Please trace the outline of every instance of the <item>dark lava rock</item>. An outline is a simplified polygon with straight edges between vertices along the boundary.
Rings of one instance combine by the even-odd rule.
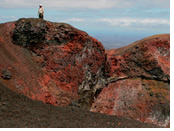
[[[23,47],[28,47],[34,45],[38,43],[43,43],[41,42],[45,39],[44,38],[46,31],[46,22],[40,19],[36,19],[30,20],[27,19],[23,20],[25,19],[21,19],[17,21],[15,25],[16,25],[16,27],[13,32],[14,33],[12,37],[14,43]]]
[[[5,70],[2,70],[1,74],[2,73],[1,77],[6,80],[7,80],[11,79],[12,75],[9,70],[3,69]]]

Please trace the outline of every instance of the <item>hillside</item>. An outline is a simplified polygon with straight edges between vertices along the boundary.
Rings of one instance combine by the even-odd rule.
[[[0,128],[112,128],[133,128],[131,127],[138,128],[156,128],[157,126],[150,124],[144,124],[144,123],[133,120],[122,118],[123,117],[110,116],[102,114],[89,112],[85,110],[74,107],[67,106],[65,107],[58,107],[47,104],[45,104],[39,101],[34,101],[22,95],[16,93],[12,91],[5,87],[0,83]]]
[[[21,93],[32,99],[41,101],[55,105],[59,105],[63,106],[68,105],[72,103],[76,103],[87,108],[90,102],[95,94],[95,92],[101,88],[103,88],[97,85],[105,85],[105,81],[106,79],[104,75],[105,61],[105,51],[103,46],[100,42],[95,39],[91,37],[86,33],[75,28],[67,24],[61,23],[54,23],[47,21],[39,19],[21,19],[15,22],[8,23],[0,25],[1,30],[0,37],[1,48],[0,49],[0,57],[1,55],[0,63],[1,75],[3,75],[3,72],[10,72],[13,76],[7,81],[1,78],[0,81],[6,85],[9,88],[19,93]]]
[[[170,35],[164,34],[149,37],[118,49],[105,50],[101,42],[90,36],[85,32],[75,28],[70,25],[63,23],[54,23],[40,19],[30,18],[28,19],[20,19],[17,21],[0,24],[0,82],[4,90],[6,88],[18,93],[14,100],[18,98],[19,93],[20,94],[27,97],[27,102],[22,101],[18,108],[31,102],[36,106],[34,103],[40,101],[44,103],[41,108],[47,112],[51,107],[56,108],[55,110],[63,109],[71,112],[72,108],[77,109],[80,114],[87,111],[102,113],[109,115],[119,116],[118,119],[122,117],[142,122],[155,124],[161,127],[170,127]],[[12,110],[17,111],[12,107],[8,107],[7,114]],[[114,117],[110,116],[106,116],[112,121]],[[47,104],[49,104],[56,106],[65,106],[63,107],[54,107]],[[7,101],[14,98],[8,96]],[[9,114],[8,122],[12,122]],[[30,110],[31,106],[25,107]],[[98,114],[103,117],[107,115]],[[31,114],[36,112],[31,110]],[[21,117],[17,120],[22,121]],[[29,114],[28,113],[29,117],[34,117]],[[67,119],[65,114],[65,120]],[[124,126],[126,128],[126,122]],[[93,119],[98,119],[97,117]]]
[[[107,50],[108,61],[108,86],[102,90],[98,97],[94,102],[91,108],[91,111],[99,112],[112,115],[128,117],[133,119],[138,120],[149,123],[153,123],[161,126],[168,127],[170,123],[170,34],[160,34],[162,35],[157,35],[146,38],[131,44],[125,47],[120,48],[116,49]]]

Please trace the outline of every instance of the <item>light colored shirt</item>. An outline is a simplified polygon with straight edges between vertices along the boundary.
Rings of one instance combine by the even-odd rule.
[[[40,7],[38,13],[41,14],[39,13],[43,14],[44,12],[44,10],[42,6],[41,9]]]

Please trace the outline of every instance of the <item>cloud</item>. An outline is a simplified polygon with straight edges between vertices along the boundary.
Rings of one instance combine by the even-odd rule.
[[[12,21],[17,19],[17,17],[15,16],[0,16],[0,23],[4,23],[8,21],[9,21],[9,19]]]
[[[37,7],[41,2],[45,7],[50,8],[62,8],[66,9],[71,8],[82,8],[93,9],[97,9],[116,8],[144,8],[142,7],[151,8],[169,8],[170,6],[170,0],[1,0],[0,7],[3,8],[33,8]]]
[[[98,9],[111,8],[115,6],[117,3],[117,7],[116,5],[117,8],[121,0],[115,0],[117,1],[111,0],[79,0],[1,0],[0,7],[9,8],[21,8],[26,7],[31,8],[39,5],[39,3],[42,3],[45,7],[52,8],[83,8]]]
[[[88,24],[92,25],[103,26],[105,25],[111,27],[109,28],[115,27],[120,28],[124,28],[129,29],[127,28],[134,29],[159,29],[163,28],[168,29],[170,26],[170,20],[164,19],[149,19],[143,18],[145,19],[133,18],[99,18],[95,19],[87,18],[71,18],[69,19],[64,19],[63,22],[69,23],[84,24],[88,23]]]
[[[12,19],[16,19],[18,17],[14,16],[0,16],[0,19],[10,19],[8,18]]]
[[[30,4],[31,6],[31,2],[28,6],[29,1],[27,0],[1,0],[0,5],[0,7],[5,8],[12,8],[25,7],[29,7]]]
[[[97,19],[98,22],[103,22],[110,25],[111,26],[126,27],[142,28],[151,27],[159,27],[157,26],[162,25],[169,26],[170,25],[170,21],[165,19],[146,19],[130,18],[118,18],[120,19],[114,18],[100,18],[102,19]]]
[[[85,22],[85,19],[81,18],[72,18],[68,19],[64,20],[64,21],[69,22]]]

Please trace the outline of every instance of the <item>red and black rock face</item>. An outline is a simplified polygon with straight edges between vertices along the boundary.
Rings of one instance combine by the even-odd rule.
[[[122,76],[125,77],[138,77],[150,79],[154,79],[164,81],[169,81],[170,71],[170,36],[168,35],[156,35],[136,42],[128,46],[119,49],[107,50],[108,57],[111,64],[111,67],[110,76],[116,75],[120,77]]]
[[[113,115],[130,117],[130,118],[142,121],[156,124],[160,126],[168,126],[170,121],[170,84],[169,86],[170,80],[170,35],[158,35],[151,37],[147,38],[134,43],[130,45],[119,49],[107,50],[109,67],[108,70],[109,76],[108,81],[109,83],[107,88],[103,89],[100,94],[94,102],[91,108],[91,111],[99,112],[108,114]]]
[[[3,24],[0,24],[0,83],[12,90],[18,93],[20,93],[34,100],[38,100],[48,104],[64,106],[70,105],[74,106],[83,107],[95,112],[99,112],[111,115],[122,116],[145,122],[152,123],[165,127],[169,126],[170,118],[170,39],[170,35],[156,35],[136,42],[128,46],[119,49],[107,50],[106,51],[101,43],[95,39],[91,37],[86,33],[75,28],[70,25],[62,23],[54,23],[40,19],[32,19],[21,19],[17,21]]]
[[[8,82],[1,77],[1,81],[5,82],[11,89],[21,93],[33,99],[56,105],[68,105],[72,103],[74,104],[78,104],[78,106],[88,106],[84,103],[90,103],[94,96],[96,91],[100,89],[106,82],[105,73],[104,75],[105,67],[105,61],[106,57],[104,48],[102,44],[95,39],[91,37],[86,33],[79,30],[67,24],[53,23],[39,19],[22,19],[11,23],[1,24],[2,33],[1,36],[1,62],[0,70],[11,68],[8,70],[12,73],[12,77]],[[3,35],[7,32],[10,32],[10,35]]]

